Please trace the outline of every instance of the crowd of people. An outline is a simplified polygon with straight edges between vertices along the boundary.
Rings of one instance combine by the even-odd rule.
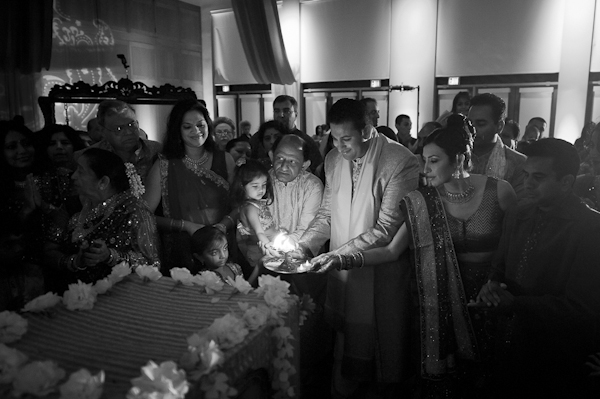
[[[105,277],[118,262],[156,265],[166,276],[173,267],[215,271],[225,282],[241,275],[255,286],[260,274],[271,273],[261,262],[265,255],[279,256],[273,241],[282,231],[295,247],[295,255],[311,259],[312,273],[280,276],[290,282],[294,293],[312,295],[317,309],[300,330],[301,388],[305,397],[364,398],[598,397],[600,387],[600,237],[600,126],[587,124],[575,145],[556,138],[544,138],[545,119],[533,117],[521,135],[517,122],[505,120],[506,106],[496,95],[459,92],[450,111],[427,123],[412,137],[410,116],[402,114],[395,119],[396,130],[378,125],[379,113],[376,99],[340,99],[328,109],[327,124],[318,126],[312,138],[297,128],[298,103],[284,94],[273,101],[273,119],[262,124],[254,134],[247,120],[238,125],[225,116],[212,119],[208,110],[198,100],[180,100],[170,110],[163,144],[145,138],[131,105],[117,100],[103,101],[85,136],[64,125],[51,125],[34,134],[18,119],[0,122],[0,134],[4,144],[1,174],[0,310],[20,310],[26,302],[48,291],[60,293],[73,281],[93,282]]]

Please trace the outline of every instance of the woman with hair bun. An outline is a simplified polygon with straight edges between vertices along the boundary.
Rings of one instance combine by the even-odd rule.
[[[516,194],[508,182],[483,175],[470,174],[474,129],[467,118],[460,114],[453,114],[448,119],[447,127],[436,130],[425,139],[423,151],[425,186],[409,193],[400,203],[406,221],[388,246],[348,255],[324,254],[312,260],[317,266],[332,262],[342,269],[374,265],[396,260],[407,247],[411,249],[417,284],[420,312],[418,325],[421,342],[421,397],[482,397],[490,376],[490,363],[493,347],[493,329],[485,314],[467,305],[475,300],[480,289],[486,282],[493,255],[498,247],[505,210],[516,202]]]

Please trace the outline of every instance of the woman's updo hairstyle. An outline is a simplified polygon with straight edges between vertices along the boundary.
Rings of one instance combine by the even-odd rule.
[[[471,157],[473,146],[473,142],[475,135],[475,130],[470,121],[467,117],[461,114],[453,114],[448,118],[446,127],[438,129],[429,135],[424,141],[424,146],[430,144],[434,144],[441,148],[451,158],[449,159],[454,160],[460,155],[464,155],[464,160],[463,167],[466,172],[472,168]]]
[[[128,178],[125,165],[121,158],[117,155],[109,151],[97,148],[89,148],[82,153],[80,157],[85,157],[90,168],[99,180],[106,175],[110,180],[110,185],[119,193],[130,189],[129,179]]]

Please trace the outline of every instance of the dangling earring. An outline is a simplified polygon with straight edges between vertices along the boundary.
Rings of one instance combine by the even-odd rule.
[[[452,175],[453,178],[456,179],[460,179],[464,178],[464,174],[461,165],[457,165],[456,169],[455,170]]]

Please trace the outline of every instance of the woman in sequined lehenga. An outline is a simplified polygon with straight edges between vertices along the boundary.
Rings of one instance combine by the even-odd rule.
[[[163,273],[168,274],[168,270],[174,267],[185,267],[194,272],[198,271],[193,260],[190,239],[195,231],[206,225],[221,224],[220,228],[229,227],[233,232],[234,225],[233,220],[227,216],[230,209],[227,199],[229,186],[236,165],[231,155],[217,149],[212,135],[213,127],[207,109],[195,100],[180,100],[173,108],[168,118],[166,135],[163,152],[148,174],[146,192],[144,196],[151,211],[156,212],[158,225],[161,235],[162,247]]]
[[[456,114],[449,117],[447,127],[434,131],[425,141],[423,152],[426,185],[412,192],[403,199],[401,205],[406,221],[388,246],[350,255],[325,254],[315,258],[314,263],[325,266],[329,263],[343,268],[374,265],[397,258],[407,247],[411,247],[419,301],[420,375],[419,393],[421,397],[480,397],[489,378],[493,341],[489,322],[483,313],[468,307],[468,303],[475,300],[480,288],[487,280],[487,274],[501,234],[504,211],[516,201],[514,190],[507,182],[480,175],[468,175],[474,130],[464,115]]]
[[[47,283],[49,290],[60,293],[67,288],[67,284],[80,280],[86,283],[92,283],[109,275],[113,266],[124,260],[132,266],[149,264],[160,267],[158,255],[158,241],[155,219],[143,202],[138,187],[141,183],[132,164],[128,170],[118,155],[108,151],[94,148],[86,151],[77,159],[77,169],[72,176],[83,207],[82,211],[73,215],[66,228],[57,227],[48,238],[44,247],[46,267],[53,272],[52,277]]]

